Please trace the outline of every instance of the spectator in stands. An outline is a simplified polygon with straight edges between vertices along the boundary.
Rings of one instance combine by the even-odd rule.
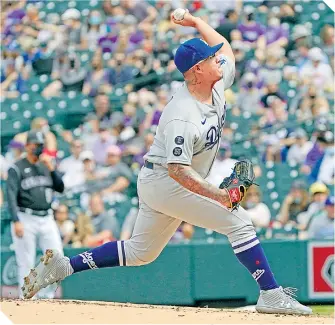
[[[118,53],[115,53],[114,58],[114,60],[111,60],[109,64],[109,75],[108,79],[110,84],[114,86],[115,85],[120,83],[124,83],[129,81],[133,78],[134,74],[133,69],[134,71],[134,68],[125,64],[124,65],[125,59],[125,54],[121,52]]]
[[[83,149],[83,145],[81,140],[77,139],[71,143],[71,155],[65,158],[60,162],[59,167],[59,171],[64,174],[62,178],[66,189],[71,188],[82,185],[85,183],[84,171],[84,167],[82,159],[80,159],[80,155]]]
[[[60,205],[59,205],[55,212],[55,217],[56,221],[61,237],[63,245],[64,246],[69,244],[74,234],[75,226],[74,222],[73,221],[69,219],[69,215],[68,208],[66,205],[62,204]]]
[[[243,41],[253,48],[258,47],[264,49],[265,47],[265,34],[266,28],[262,25],[255,21],[255,9],[250,6],[245,6],[243,14],[243,22],[238,25],[238,30],[242,33]]]
[[[233,9],[231,9],[226,12],[224,21],[216,28],[216,30],[219,34],[225,36],[229,43],[231,43],[231,39],[230,35],[231,31],[237,28],[238,20],[239,17],[237,12]]]
[[[333,81],[334,77],[333,72],[329,64],[322,62],[324,58],[324,54],[320,48],[314,47],[308,53],[309,62],[304,65],[300,72],[300,79],[308,83],[312,83],[316,87],[319,89],[330,92],[333,90]]]
[[[262,202],[261,193],[259,187],[255,186],[250,187],[241,204],[243,208],[245,208],[248,212],[255,227],[268,227],[271,218],[271,214],[269,209],[266,204]]]
[[[96,49],[98,45],[98,40],[102,37],[107,34],[108,30],[107,25],[103,22],[103,18],[101,13],[97,10],[92,10],[89,14],[87,21],[87,22],[83,27],[83,35],[82,33],[83,47],[87,48],[92,51],[92,50],[96,50]]]
[[[33,64],[42,57],[42,52],[40,48],[38,47],[39,43],[36,39],[30,36],[22,36],[19,41],[20,44],[23,51],[22,57],[23,59],[24,64],[28,66],[30,70],[33,68]]]
[[[283,202],[278,217],[277,215],[277,220],[283,225],[289,224],[296,225],[297,219],[298,214],[307,210],[309,202],[309,198],[307,190],[306,191],[307,185],[304,181],[297,180],[292,183],[290,192],[285,198]]]
[[[269,135],[266,135],[264,140],[261,141],[265,145],[265,149],[263,157],[263,161],[268,162],[282,162],[282,158],[281,154],[282,146],[280,139],[277,134],[273,134]]]
[[[123,109],[123,123],[124,127],[130,127],[137,130],[139,126],[140,122],[136,113],[137,113],[136,107],[133,103],[129,102],[126,102],[123,106],[122,111]]]
[[[79,10],[74,8],[69,8],[71,9],[68,9],[63,13],[61,17],[64,25],[65,25],[66,45],[69,45],[76,46],[76,48],[83,48],[85,44],[84,45],[83,38],[83,28],[82,24],[80,20],[81,18],[81,14]]]
[[[316,162],[311,171],[310,177],[310,181],[313,182],[317,181],[325,183],[327,185],[335,185],[335,171],[334,160],[335,152],[334,139],[334,135],[331,131],[327,131],[324,135],[324,140],[327,142],[323,144],[324,152],[320,158]]]
[[[91,151],[94,145],[98,140],[99,138],[99,125],[100,123],[98,118],[96,114],[92,113],[89,113],[85,118],[83,123],[80,128],[81,130],[81,139],[83,142],[84,148]]]
[[[245,46],[246,49],[250,49],[250,48],[249,44],[244,42],[243,41],[243,39],[241,31],[237,29],[233,29],[235,30],[232,30],[230,34],[230,39],[231,37],[232,42],[235,41],[239,41],[243,42],[244,46]]]
[[[27,6],[26,14],[23,20],[25,26],[30,27],[29,34],[31,36],[35,38],[37,38],[41,27],[42,22],[39,17],[39,11],[37,7],[32,5],[28,5],[30,6]]]
[[[14,139],[9,142],[8,149],[5,155],[5,159],[8,165],[13,163],[20,158],[24,151],[24,145],[22,142],[16,141]]]
[[[325,147],[327,146],[327,144],[331,139],[331,135],[325,131],[319,131],[315,132],[315,139],[313,147],[308,153],[304,164],[301,168],[301,172],[304,174],[309,175],[316,164],[323,156]]]
[[[91,217],[87,214],[83,213],[79,213],[75,222],[75,232],[72,238],[72,247],[76,248],[83,247],[95,247],[107,242],[113,240],[112,233],[108,230],[104,230],[98,233],[96,233],[95,229],[92,223]]]
[[[289,4],[284,1],[282,1],[282,3],[280,6],[280,10],[279,15],[281,23],[296,24],[297,20],[296,14],[294,10],[294,6],[293,4]],[[277,5],[275,4],[279,1],[266,1],[268,6],[269,5],[272,3],[272,5]]]
[[[278,85],[279,84],[272,81],[273,80],[268,80],[267,84],[266,82],[265,94],[261,97],[260,101],[262,106],[266,108],[269,108],[271,103],[273,99],[277,97],[278,98],[285,102],[286,101],[286,97],[280,92]]]
[[[242,41],[236,40],[231,43],[231,46],[234,53],[235,59],[236,74],[235,75],[235,82],[238,82],[244,74],[246,66],[247,61],[246,63],[245,57],[246,53],[246,47]]]
[[[53,62],[52,70],[52,74],[51,75],[52,79],[59,79],[61,75],[61,73],[64,69],[64,67],[68,57],[68,52],[66,48],[59,48],[55,50],[55,54]]]
[[[135,104],[128,101],[123,105],[122,112],[114,112],[112,115],[112,127],[113,127],[112,131],[114,135],[118,137],[118,144],[121,146],[125,146],[132,145],[133,141],[138,142],[136,140],[138,131],[141,123],[143,119],[140,115],[139,110],[137,110]]]
[[[145,119],[143,123],[143,128],[146,129],[150,128],[153,125],[158,125],[159,120],[161,116],[163,110],[165,106],[168,102],[169,101],[169,97],[168,93],[164,90],[160,89],[157,94],[157,99],[158,99],[155,103],[155,105],[154,110],[152,110],[147,114]]]
[[[322,96],[318,97],[317,97],[314,102],[312,107],[312,111],[313,117],[315,120],[321,117],[327,117],[330,119],[333,117],[329,115],[330,111],[329,104],[328,100],[324,97],[320,97]]]
[[[208,182],[218,187],[221,183],[224,177],[225,177],[229,176],[237,160],[231,158],[232,153],[230,144],[227,142],[222,142],[220,146],[220,148],[217,157],[214,162],[210,173],[207,179]]]
[[[310,46],[311,42],[311,31],[305,25],[302,24],[296,25],[293,28],[292,35],[288,45],[286,49],[287,56],[292,59],[296,59],[299,55],[300,54],[296,51],[298,50],[298,46],[303,43],[307,46]]]
[[[22,67],[23,63],[23,59],[22,57],[17,50],[8,48],[9,49],[5,48],[4,49],[1,53],[2,64],[1,67],[2,72],[4,72],[9,68],[13,68],[17,71]]]
[[[99,92],[95,98],[94,101],[95,114],[99,121],[109,121],[111,117],[111,110],[109,97],[103,92]]]
[[[127,148],[128,152],[128,153],[133,155],[133,161],[136,165],[136,163],[141,167],[142,167],[144,163],[144,158],[143,160],[144,155],[148,152],[154,140],[154,132],[152,132],[152,129],[147,129],[144,135],[144,146],[141,147],[137,146],[132,146]]]
[[[80,155],[80,159],[83,163],[83,171],[86,184],[88,182],[97,180],[96,174],[95,171],[96,164],[95,163],[94,156],[93,152],[88,150],[83,150]]]
[[[98,193],[93,193],[90,198],[88,215],[90,216],[92,224],[94,228],[94,233],[97,234],[102,233],[105,231],[110,231],[111,240],[115,240],[119,238],[120,228],[119,223],[117,219],[114,215],[115,212],[111,210],[106,211],[101,195]]]
[[[36,117],[38,118],[33,119],[31,123],[30,129],[33,130],[41,130],[45,138],[45,147],[43,153],[53,157],[56,157],[57,149],[57,141],[55,136],[53,132],[50,131],[50,127],[48,121],[44,118],[40,117]],[[26,142],[27,134],[29,132],[18,133],[14,138],[14,140],[23,144],[27,143]]]
[[[296,164],[300,164],[304,163],[305,160],[308,153],[312,148],[314,144],[310,141],[308,141],[308,137],[306,132],[301,128],[297,128],[290,136],[294,139],[294,142],[290,147],[287,154],[287,161],[290,163]]]
[[[266,59],[266,53],[263,49],[257,48],[254,52],[254,57],[252,57],[248,60],[247,61],[245,71],[248,72],[255,74],[257,78],[257,88],[261,90],[264,86],[264,80],[262,80],[262,78],[260,74],[260,71]]]
[[[92,150],[93,153],[97,164],[102,166],[106,163],[107,153],[108,148],[112,145],[116,144],[116,139],[113,135],[112,137],[109,127],[110,127],[110,123],[106,121],[104,121],[100,123],[99,128],[99,137],[93,145]]]
[[[332,26],[328,24],[326,24],[322,29],[320,33],[321,38],[322,42],[322,45],[320,46],[323,50],[329,57],[333,57],[334,55],[334,26]]]
[[[15,98],[21,94],[27,91],[27,85],[26,80],[28,76],[26,72],[24,71],[23,67],[18,67],[17,60],[17,54],[8,51],[3,54],[3,58],[1,68],[0,83],[1,81],[0,88],[0,97]]]
[[[264,126],[268,127],[272,126],[276,124],[283,124],[287,121],[288,117],[288,114],[285,108],[286,108],[286,104],[283,100],[278,97],[275,96],[267,100],[271,103],[269,105],[269,109],[266,110],[264,116],[261,116],[259,123],[261,127],[265,127]]]
[[[319,211],[319,213],[314,215],[309,225],[308,230],[308,237],[311,239],[334,239],[334,200],[335,200],[334,196],[329,196],[325,203],[325,208]]]
[[[297,117],[298,121],[302,121],[310,119],[314,118],[313,117],[312,109],[315,103],[316,99],[318,95],[318,90],[313,84],[306,89],[306,87],[302,88],[295,98],[292,101],[290,107],[290,111],[295,113]]]
[[[278,49],[282,47],[286,47],[288,43],[289,30],[285,26],[281,25],[280,19],[276,17],[272,16],[274,17],[269,16],[268,23],[265,34],[266,42],[267,47]]]
[[[257,79],[254,73],[249,72],[245,73],[241,80],[241,84],[243,85],[240,90],[238,94],[237,101],[237,108],[243,112],[249,112],[253,114],[261,114],[261,108],[259,103],[262,94],[261,90],[257,88]]]
[[[201,7],[203,7],[202,6],[206,8],[211,12],[218,12],[221,14],[226,14],[226,16],[229,12],[235,10],[236,14],[240,14],[243,5],[243,1],[234,1],[236,0],[223,1],[219,2],[216,0],[199,1],[195,0],[194,2],[193,0],[193,10],[196,10],[196,8]],[[177,4],[179,3],[177,2],[173,2]]]
[[[145,2],[140,1],[140,2],[129,0],[121,0],[120,3],[121,8],[125,10],[125,14],[127,15],[131,15],[135,17],[136,17],[137,21],[138,24],[149,23],[153,23],[155,20],[157,16],[157,10],[152,6]]]
[[[83,94],[91,97],[95,97],[100,91],[107,93],[111,91],[112,89],[109,84],[108,76],[108,72],[103,66],[102,56],[100,51],[96,51],[92,59],[92,71],[89,71],[86,77],[85,82],[83,88]]]
[[[113,145],[108,147],[107,152],[106,165],[103,167],[101,167],[97,170],[96,175],[100,180],[101,178],[100,185],[103,189],[100,193],[106,198],[110,197],[114,193],[123,193],[128,187],[132,179],[132,173],[130,169],[126,164],[121,161],[122,151],[118,146]]]
[[[329,194],[329,191],[326,185],[322,183],[318,182],[316,182],[311,185],[309,189],[309,192],[311,196],[311,202],[309,206],[308,207],[307,211],[300,213],[297,217],[298,225],[300,230],[304,230],[308,228],[308,226],[314,215],[315,214],[320,212],[324,208],[326,200]]]
[[[120,30],[117,34],[112,32],[109,33],[99,38],[98,44],[101,49],[103,53],[114,53],[118,52],[128,54],[132,53],[138,46],[130,41],[131,37],[130,31],[127,29],[121,30],[120,28]]]
[[[75,53],[69,53],[68,57],[63,66],[63,70],[61,71],[60,80],[62,84],[62,91],[66,92],[71,91],[81,92],[83,89],[84,83],[87,73],[85,67],[81,66],[81,62],[79,56]]]
[[[120,21],[121,19],[125,14],[125,10],[121,7],[119,2],[112,2],[109,0],[103,0],[103,4],[102,6],[103,10],[106,15],[106,16],[110,16],[115,17],[115,23]]]
[[[60,96],[62,91],[66,92],[71,91],[81,92],[83,88],[85,78],[87,73],[85,68],[81,66],[80,59],[76,53],[72,52],[66,54],[57,61],[58,63],[53,65],[53,77],[58,79],[51,83],[42,91],[42,95],[47,98],[55,97]]]
[[[295,58],[294,59],[294,63],[297,68],[297,71],[300,72],[303,67],[309,62],[308,54],[310,49],[311,49],[311,41],[310,41],[307,39],[303,39],[299,41],[298,41],[296,45],[297,49],[297,53]]]
[[[282,81],[284,61],[283,60],[285,52],[284,49],[280,48],[269,48],[271,49],[267,49],[266,54],[265,61],[264,65],[260,67],[259,72],[259,76],[263,82],[267,83],[266,84],[270,83],[274,83],[278,84]]]
[[[8,176],[8,170],[10,167],[10,165],[6,159],[3,155],[0,155],[0,180],[6,180]]]

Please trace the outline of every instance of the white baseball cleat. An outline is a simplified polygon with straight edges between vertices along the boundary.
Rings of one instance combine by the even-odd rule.
[[[293,288],[284,288],[280,287],[275,289],[269,290],[261,290],[259,299],[256,306],[256,310],[260,313],[269,313],[292,314],[308,315],[312,314],[312,310],[310,308],[299,303],[295,298],[297,289]]]
[[[69,258],[62,255],[58,250],[52,249],[46,250],[46,251],[37,267],[31,270],[28,276],[24,278],[24,284],[22,288],[24,299],[28,299],[33,297],[38,291],[54,283],[59,283],[66,277],[73,273],[73,268],[71,267]]]

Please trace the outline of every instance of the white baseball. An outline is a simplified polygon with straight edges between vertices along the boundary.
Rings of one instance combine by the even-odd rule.
[[[175,20],[179,21],[184,19],[184,16],[187,11],[185,9],[179,8],[177,9],[173,12],[173,16]]]

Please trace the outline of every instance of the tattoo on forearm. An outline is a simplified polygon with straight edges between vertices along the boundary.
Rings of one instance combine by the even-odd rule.
[[[169,164],[169,175],[180,184],[184,187],[193,192],[203,196],[207,197],[216,201],[229,208],[230,208],[231,204],[228,192],[218,188],[209,183],[205,180],[193,169],[191,167],[179,164]]]

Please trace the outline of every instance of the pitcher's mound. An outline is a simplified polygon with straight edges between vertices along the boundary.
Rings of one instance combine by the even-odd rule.
[[[332,317],[314,316],[269,315],[248,311],[221,309],[186,307],[160,306],[99,302],[73,301],[61,300],[37,300],[33,301],[11,300],[1,300],[1,310],[13,323],[26,324],[96,324],[119,323],[129,323],[134,324],[138,323],[147,324],[159,323],[175,324],[179,323],[198,324],[216,324],[229,323],[242,324],[246,323],[261,324],[282,324],[286,323],[295,324],[333,324]]]

